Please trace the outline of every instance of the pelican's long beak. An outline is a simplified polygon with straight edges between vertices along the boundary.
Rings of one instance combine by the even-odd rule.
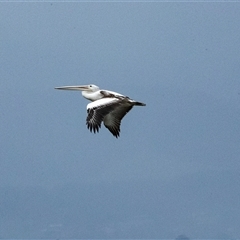
[[[69,86],[55,87],[55,89],[62,90],[69,90],[84,91],[89,90],[89,89],[88,85],[82,85],[78,86]]]

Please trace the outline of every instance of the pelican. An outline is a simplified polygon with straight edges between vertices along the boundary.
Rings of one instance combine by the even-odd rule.
[[[82,91],[82,96],[92,102],[87,105],[87,114],[86,123],[87,127],[90,131],[95,133],[99,131],[102,121],[107,129],[117,138],[120,136],[120,126],[122,118],[135,106],[146,106],[146,104],[136,101],[116,92],[106,90],[102,90],[97,86],[93,84],[88,84],[90,85],[70,86],[55,87],[55,89],[62,90],[71,90]]]

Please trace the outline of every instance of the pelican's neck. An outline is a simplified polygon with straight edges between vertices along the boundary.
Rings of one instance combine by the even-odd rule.
[[[99,90],[94,92],[86,91],[82,91],[82,96],[87,99],[91,101],[95,101],[101,99],[102,97],[102,96]]]

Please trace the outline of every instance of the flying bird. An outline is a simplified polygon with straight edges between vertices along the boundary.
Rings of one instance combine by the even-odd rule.
[[[106,90],[102,90],[97,86],[93,84],[88,85],[74,86],[69,86],[55,87],[55,89],[62,90],[73,90],[82,91],[82,96],[92,102],[87,105],[87,114],[86,123],[87,127],[90,131],[95,133],[99,131],[102,121],[107,129],[117,138],[119,137],[120,133],[120,126],[122,118],[135,106],[146,106],[146,104],[136,101],[116,92]]]

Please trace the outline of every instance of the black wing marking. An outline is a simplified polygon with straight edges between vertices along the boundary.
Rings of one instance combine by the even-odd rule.
[[[116,96],[114,94],[110,93],[107,91],[101,90],[100,92],[103,96],[104,97],[111,98],[115,98]]]
[[[115,102],[111,102],[107,104],[102,105],[92,108],[87,109],[88,117],[87,115],[86,123],[87,127],[91,132],[93,131],[94,133],[98,132],[101,127],[101,123],[106,115],[115,109],[121,102],[117,98]]]
[[[102,90],[100,92],[104,98],[115,98],[121,100],[126,99],[124,100],[129,99],[130,99],[129,97],[119,94],[115,93],[117,94],[115,94],[108,91]]]

